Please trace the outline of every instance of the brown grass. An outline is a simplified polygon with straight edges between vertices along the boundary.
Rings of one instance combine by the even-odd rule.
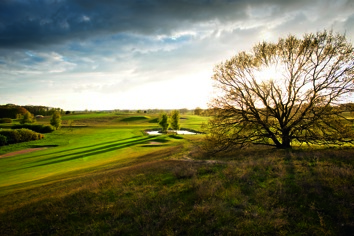
[[[323,150],[296,150],[264,151],[250,150],[221,157],[222,163],[212,163],[200,160],[196,161],[170,160],[182,147],[170,149],[142,157],[143,162],[128,167],[117,169],[113,168],[78,178],[54,183],[45,186],[46,192],[41,188],[34,188],[7,195],[1,198],[0,229],[4,235],[23,235],[27,234],[46,235],[87,234],[110,235],[287,235],[291,234],[324,235],[350,235],[354,228],[354,190],[353,149]]]

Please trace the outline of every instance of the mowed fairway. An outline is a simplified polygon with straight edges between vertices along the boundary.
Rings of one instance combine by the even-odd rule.
[[[70,119],[75,120],[74,126],[70,127],[65,127],[51,134],[46,134],[47,138],[43,140],[22,144],[22,149],[28,147],[42,147],[38,151],[2,158],[0,158],[0,164],[1,168],[0,177],[0,195],[19,189],[43,184],[54,181],[73,177],[90,172],[113,167],[123,167],[131,164],[141,159],[144,155],[165,149],[173,148],[184,143],[184,139],[172,137],[166,135],[160,136],[149,136],[143,133],[144,129],[158,128],[156,121],[157,115],[151,116],[140,116],[136,114],[124,114],[116,115],[108,113],[91,114],[82,114],[80,120],[80,115],[64,116],[63,121],[64,125],[67,123],[64,121]],[[184,118],[182,127],[200,127],[201,123],[207,118],[191,116],[192,121],[190,125],[187,125],[188,118]],[[49,119],[40,121],[45,124]],[[20,144],[17,149],[21,149]]]

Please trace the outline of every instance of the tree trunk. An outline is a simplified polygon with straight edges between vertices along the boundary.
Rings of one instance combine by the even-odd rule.
[[[289,135],[289,131],[285,130],[287,131],[283,131],[282,134],[282,142],[279,148],[285,149],[290,148],[291,148],[291,139]]]

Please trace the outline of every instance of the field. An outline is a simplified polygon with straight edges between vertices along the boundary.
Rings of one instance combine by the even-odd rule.
[[[143,130],[158,128],[156,114],[90,113],[63,116],[63,128],[48,135],[42,140],[1,147],[0,155],[29,148],[38,148],[38,151],[0,158],[0,235],[213,235],[350,235],[354,230],[354,148],[331,148],[276,150],[268,148],[252,148],[218,156],[201,155],[200,144],[204,134],[148,136]],[[204,116],[182,115],[181,127],[199,131],[202,123],[208,120]],[[45,124],[49,122],[49,117],[37,122]]]

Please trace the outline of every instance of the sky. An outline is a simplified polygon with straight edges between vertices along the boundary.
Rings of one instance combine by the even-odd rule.
[[[286,37],[291,34],[301,38],[306,33],[329,30],[340,33],[345,33],[348,40],[353,43],[354,37],[354,0],[187,0],[0,0],[0,104],[41,105],[71,110],[152,109],[206,108],[213,94],[212,80],[213,70],[215,66],[242,51],[248,51],[257,43],[263,41],[275,42],[281,37]]]

